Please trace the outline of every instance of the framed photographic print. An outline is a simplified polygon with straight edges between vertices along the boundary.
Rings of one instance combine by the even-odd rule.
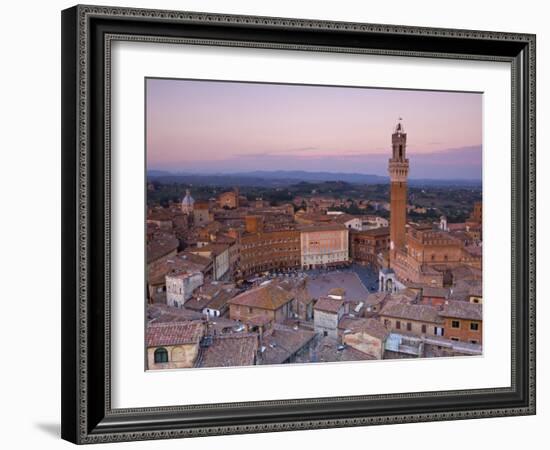
[[[91,6],[76,6],[62,12],[62,120],[63,254],[62,283],[62,437],[76,444],[535,414],[535,35]]]

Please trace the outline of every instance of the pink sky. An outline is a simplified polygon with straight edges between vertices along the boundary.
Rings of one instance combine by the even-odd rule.
[[[302,170],[365,173],[386,175],[391,146],[391,132],[401,116],[408,136],[408,154],[411,161],[411,177],[432,178],[481,178],[482,108],[482,93],[467,93],[251,83],[181,80],[148,79],[146,92],[147,160],[148,169],[203,173],[260,170]]]

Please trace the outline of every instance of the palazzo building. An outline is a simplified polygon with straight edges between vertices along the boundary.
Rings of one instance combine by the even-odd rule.
[[[407,181],[409,161],[406,157],[406,143],[407,137],[402,124],[398,122],[392,135],[392,156],[389,160],[389,172],[391,185],[390,194],[390,243],[386,267],[381,268],[379,275],[379,289],[383,291],[394,292],[411,283],[419,283],[434,287],[449,286],[453,284],[452,270],[460,266],[481,268],[481,251],[475,252],[465,246],[464,242],[451,234],[445,219],[444,226],[435,227],[430,225],[407,224],[406,216],[407,208]],[[481,203],[477,203],[471,216],[476,220],[481,221]]]
[[[389,250],[389,227],[381,227],[360,231],[350,230],[350,255],[354,262],[362,265],[369,266],[376,270],[380,269],[379,260],[379,255],[385,253]]]
[[[287,230],[263,231],[258,222],[254,222],[253,218],[247,217],[247,232],[242,235],[240,239],[240,256],[238,265],[242,276],[249,276],[258,273],[271,270],[283,270],[300,267],[300,233],[296,230]]]
[[[349,253],[349,231],[343,224],[320,224],[318,225],[300,226],[301,262],[302,269],[312,269],[324,267],[334,267],[344,265],[350,262]]]

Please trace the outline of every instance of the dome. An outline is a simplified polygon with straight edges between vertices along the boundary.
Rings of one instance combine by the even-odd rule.
[[[182,199],[181,206],[183,212],[191,212],[193,208],[195,202],[190,193],[190,190],[186,190],[186,194],[184,198]]]

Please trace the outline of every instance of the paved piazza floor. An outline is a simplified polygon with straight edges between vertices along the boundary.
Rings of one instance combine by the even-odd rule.
[[[331,288],[343,287],[346,291],[346,298],[359,301],[367,298],[369,292],[376,292],[378,289],[378,276],[371,268],[354,265],[347,269],[333,270],[315,270],[307,271],[309,278],[308,290],[311,295],[316,298],[326,295]]]

